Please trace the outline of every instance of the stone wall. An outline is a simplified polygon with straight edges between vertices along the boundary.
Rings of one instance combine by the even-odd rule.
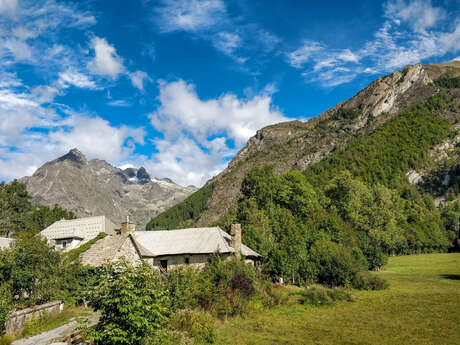
[[[204,268],[211,256],[210,254],[196,254],[192,255],[181,255],[161,256],[153,258],[146,261],[155,268],[160,270],[162,260],[167,260],[168,270],[180,267],[187,266],[192,266],[196,268]],[[222,259],[225,260],[232,255],[226,254],[221,254]],[[186,259],[188,259],[188,263],[186,263]]]
[[[59,313],[63,310],[64,304],[60,301],[55,301],[49,303],[20,310],[15,311],[10,314],[8,319],[5,325],[5,331],[7,335],[11,335],[19,333],[23,330],[25,323],[30,320],[37,318],[46,313],[53,314]]]

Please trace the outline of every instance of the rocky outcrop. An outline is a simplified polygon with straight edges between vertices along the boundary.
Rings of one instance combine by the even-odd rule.
[[[105,161],[97,159],[89,160],[76,148],[63,156],[42,166],[31,177],[23,177],[19,181],[25,184],[29,193],[37,203],[52,206],[57,204],[64,208],[73,211],[78,217],[105,215],[117,225],[129,214],[141,230],[152,217],[186,198],[196,188],[183,187],[174,183],[151,178],[145,168],[130,168],[123,170],[113,166]]]

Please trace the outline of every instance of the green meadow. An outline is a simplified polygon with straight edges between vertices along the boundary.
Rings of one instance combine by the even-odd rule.
[[[318,307],[301,305],[296,297],[298,289],[289,287],[283,289],[282,293],[288,296],[287,302],[278,307],[250,313],[243,318],[235,318],[218,325],[218,344],[250,345],[275,344],[364,344],[394,345],[405,344],[442,344],[451,345],[460,344],[460,253],[453,254],[431,254],[391,257],[384,270],[374,273],[390,282],[389,289],[378,291],[352,291],[353,302],[337,302],[332,305]]]

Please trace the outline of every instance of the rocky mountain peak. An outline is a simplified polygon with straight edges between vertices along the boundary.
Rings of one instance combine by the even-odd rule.
[[[139,168],[136,175],[138,182],[138,183],[142,184],[149,183],[151,180],[151,176],[149,175],[144,167],[140,167],[142,168]]]
[[[69,161],[78,165],[86,165],[88,162],[86,158],[82,152],[81,152],[76,148],[72,149],[71,149],[68,153],[57,159],[55,160],[58,162]]]
[[[23,177],[19,181],[25,184],[29,193],[37,204],[52,206],[56,204],[75,213],[79,217],[105,215],[116,224],[121,223],[125,218],[129,214],[141,230],[151,217],[181,201],[196,190],[196,188],[183,187],[173,183],[165,183],[164,181],[152,179],[144,167],[122,169],[113,166],[104,160],[96,159],[89,160],[77,149],[72,149],[65,155],[42,165],[31,177]]]

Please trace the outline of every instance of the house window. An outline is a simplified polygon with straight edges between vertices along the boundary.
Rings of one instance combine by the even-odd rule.
[[[169,261],[165,260],[160,260],[160,271],[164,273],[168,272],[167,271],[167,262]]]
[[[189,257],[185,257],[185,264],[188,264],[186,265],[190,264],[190,258]]]

